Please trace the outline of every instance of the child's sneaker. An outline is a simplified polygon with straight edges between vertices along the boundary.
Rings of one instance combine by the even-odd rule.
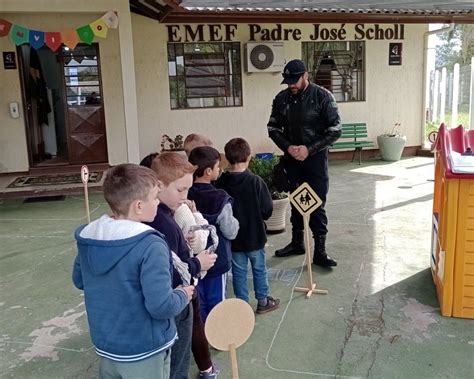
[[[220,370],[216,363],[213,360],[212,363],[212,368],[211,372],[200,372],[199,374],[199,378],[209,379],[213,379],[217,378],[220,372]]]
[[[270,296],[267,296],[267,303],[265,306],[258,304],[257,308],[256,313],[261,314],[263,314],[269,312],[278,308],[279,306],[280,300],[278,299],[276,299]]]

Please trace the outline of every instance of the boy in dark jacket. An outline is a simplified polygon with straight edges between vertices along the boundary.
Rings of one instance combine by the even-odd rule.
[[[280,300],[269,296],[269,290],[264,247],[267,240],[264,221],[271,216],[273,209],[272,199],[268,189],[263,180],[248,170],[251,154],[250,147],[246,140],[239,138],[234,138],[225,145],[225,155],[230,164],[228,171],[222,174],[215,186],[223,189],[234,199],[233,210],[235,216],[239,222],[240,228],[236,238],[232,242],[232,269],[234,293],[236,297],[248,302],[249,298],[247,283],[247,268],[249,259],[252,270],[255,294],[258,304],[256,313],[266,313],[278,308]]]
[[[169,249],[161,234],[140,222],[152,221],[155,216],[158,203],[158,181],[152,170],[133,164],[121,164],[109,170],[103,184],[103,194],[113,213],[112,217],[105,215],[90,224],[79,227],[75,233],[78,249],[73,272],[73,285],[84,291],[84,295],[91,337],[97,353],[100,357],[100,378],[168,378],[170,366],[170,349],[177,337],[174,319],[188,304],[193,294],[193,286],[187,286],[173,290],[171,286],[171,274]]]
[[[189,191],[188,198],[194,201],[198,210],[210,224],[215,226],[219,240],[216,252],[218,257],[214,267],[210,269],[204,279],[199,282],[198,291],[201,302],[201,314],[204,321],[213,307],[225,299],[227,273],[231,267],[231,250],[230,241],[236,237],[239,227],[239,222],[233,217],[232,206],[232,199],[224,190],[215,188],[211,183],[216,180],[219,174],[220,154],[216,149],[210,146],[203,146],[192,149],[189,158],[189,162],[197,166],[194,176],[194,183]]]

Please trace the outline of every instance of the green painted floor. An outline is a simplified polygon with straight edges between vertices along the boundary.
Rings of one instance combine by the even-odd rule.
[[[474,320],[441,317],[429,267],[433,166],[431,158],[411,158],[395,163],[371,161],[359,165],[340,161],[330,162],[331,184],[327,207],[330,224],[328,247],[330,255],[338,260],[339,266],[331,271],[315,268],[318,287],[329,290],[329,295],[316,295],[307,301],[302,294],[291,291],[296,284],[305,285],[306,271],[301,272],[304,257],[274,258],[273,251],[289,241],[289,233],[270,236],[267,248],[270,286],[273,295],[281,299],[281,309],[266,315],[257,316],[255,330],[247,343],[238,349],[240,378],[358,377],[383,378],[472,378],[474,370]],[[71,285],[70,274],[75,252],[73,230],[85,220],[84,202],[80,196],[69,196],[63,201],[24,204],[20,199],[0,202],[0,378],[91,378],[97,376],[97,360],[90,342],[82,294]],[[108,210],[100,194],[93,194],[90,200],[92,215],[95,219]],[[212,351],[222,370],[221,378],[231,378],[228,353]],[[191,377],[195,377],[196,369],[192,366]],[[228,293],[233,296],[230,282]]]

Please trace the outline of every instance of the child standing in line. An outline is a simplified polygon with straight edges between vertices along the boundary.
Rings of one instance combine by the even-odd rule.
[[[264,247],[267,240],[264,221],[271,216],[273,209],[273,204],[268,188],[263,180],[248,170],[251,154],[250,146],[244,138],[233,138],[225,146],[225,155],[230,164],[227,172],[223,173],[216,183],[216,187],[224,189],[234,198],[233,211],[240,224],[240,228],[237,236],[232,242],[232,268],[234,292],[236,297],[248,302],[249,298],[247,283],[247,271],[248,261],[250,261],[252,270],[255,295],[258,303],[256,312],[260,314],[269,312],[279,307],[280,300],[269,296],[269,288]]]
[[[104,196],[112,211],[112,217],[105,215],[90,224],[79,227],[75,233],[78,249],[73,271],[73,282],[76,287],[84,291],[84,295],[91,337],[97,353],[100,357],[99,378],[169,378],[170,362],[170,350],[177,337],[174,319],[188,304],[193,294],[193,285],[172,289],[169,249],[161,234],[141,222],[154,220],[159,201],[157,195],[159,190],[157,177],[152,170],[133,164],[123,164],[109,169],[103,184]]]
[[[216,252],[218,256],[215,266],[209,270],[205,278],[198,283],[198,291],[201,302],[201,314],[204,322],[212,308],[225,299],[227,273],[231,267],[231,251],[230,240],[235,238],[239,229],[239,222],[233,217],[232,208],[232,199],[224,190],[215,188],[211,183],[217,179],[219,174],[220,154],[216,149],[210,146],[195,147],[190,153],[189,161],[198,167],[194,174],[194,183],[189,192],[188,198],[194,201],[199,210],[210,224],[216,227],[219,240]]]
[[[189,157],[190,153],[195,147],[204,146],[212,146],[213,144],[211,140],[207,137],[201,134],[193,133],[192,133],[185,137],[183,144],[183,148],[187,156]]]
[[[192,184],[192,175],[196,168],[188,162],[184,156],[177,153],[162,153],[154,158],[152,162],[152,169],[156,172],[161,188],[158,196],[160,200],[156,217],[149,225],[153,227],[164,234],[170,248],[175,254],[175,264],[177,271],[173,277],[173,286],[178,286],[187,281],[193,282],[195,278],[199,277],[201,271],[206,271],[213,266],[217,258],[216,254],[204,251],[194,257],[190,252],[185,236],[173,217],[175,212],[187,199],[188,190]],[[191,306],[184,310],[176,319],[179,339],[172,350],[171,363],[171,378],[181,379],[188,378],[191,349],[200,372],[200,378],[217,378],[218,370],[211,360],[208,343],[204,331],[204,326],[199,314],[199,302],[196,295]],[[191,246],[196,241],[195,237],[190,239]]]

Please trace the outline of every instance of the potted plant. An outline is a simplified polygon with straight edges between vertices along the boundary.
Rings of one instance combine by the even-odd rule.
[[[273,175],[274,167],[279,163],[279,157],[272,154],[263,154],[261,155],[257,154],[257,156],[251,158],[249,169],[255,174],[261,177],[266,184],[271,194],[273,202],[273,212],[271,217],[266,222],[267,232],[273,234],[280,233],[285,231],[287,209],[289,204],[288,194],[277,190],[273,181]]]
[[[406,136],[402,135],[399,130],[401,123],[395,123],[391,131],[390,131],[378,136],[377,139],[378,145],[382,155],[382,159],[385,161],[396,161],[400,160],[404,147],[406,143]]]
[[[172,138],[169,135],[165,134],[162,136],[161,143],[161,151],[182,151],[183,149],[183,136],[179,134]]]

